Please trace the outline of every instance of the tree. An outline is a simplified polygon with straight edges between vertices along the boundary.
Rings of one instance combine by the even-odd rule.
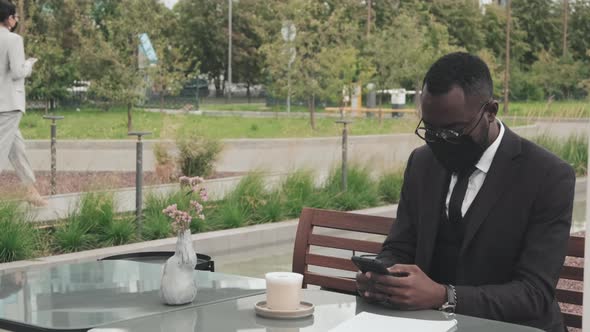
[[[542,51],[538,56],[538,60],[532,65],[532,74],[536,83],[542,86],[546,97],[553,96],[558,99],[566,99],[583,96],[584,92],[580,84],[587,77],[588,73],[587,67],[580,61],[574,60],[571,56],[561,57],[557,57],[546,51]]]
[[[507,17],[505,8],[494,4],[486,5],[481,28],[485,36],[485,49],[490,50],[497,59],[504,59],[506,47],[506,35]],[[525,41],[527,34],[521,27],[517,17],[511,16],[511,25],[510,52],[511,56],[515,61],[520,62],[526,52],[530,50],[529,46]]]
[[[583,60],[589,63],[590,61],[590,55],[586,53],[590,48],[590,23],[590,0],[578,0],[569,2],[572,9],[569,24],[568,34],[569,38],[569,47],[574,58],[578,60]]]
[[[228,36],[227,23],[227,0],[181,0],[174,6],[174,11],[178,16],[178,21],[183,23],[178,26],[176,37],[180,44],[185,45],[182,49],[185,57],[192,59],[189,67],[189,71],[194,71],[200,64],[200,71],[207,74],[215,83],[217,94],[220,95],[223,90],[222,83],[220,79],[221,75],[225,73],[227,57],[227,34]]]
[[[104,0],[107,2],[98,2],[94,4],[108,9],[108,15],[102,15],[102,10],[98,12],[102,25],[96,25],[90,33],[90,38],[85,38],[81,50],[82,54],[83,76],[92,80],[91,91],[95,96],[113,103],[122,104],[127,107],[127,120],[129,132],[133,129],[132,114],[132,109],[134,105],[142,100],[150,81],[148,68],[141,68],[138,60],[139,34],[147,33],[156,49],[166,48],[168,44],[166,35],[162,33],[177,18],[162,4],[156,0],[132,0],[120,2],[113,9],[111,0]],[[150,13],[150,19],[146,20],[144,16],[146,12]]]
[[[477,52],[484,46],[485,36],[484,31],[481,27],[483,19],[483,16],[479,6],[479,1],[467,0],[437,0],[433,2],[431,11],[437,21],[446,26],[451,37],[451,44],[464,48],[470,52]]]
[[[343,74],[342,69],[338,70],[334,65],[326,66],[325,58],[331,53],[346,52],[346,63],[351,62],[351,48],[358,47],[360,38],[363,34],[360,23],[365,17],[363,13],[365,8],[360,2],[352,0],[340,1],[327,1],[295,0],[287,2],[277,2],[275,12],[282,22],[289,21],[293,23],[297,30],[297,36],[293,44],[296,50],[297,55],[292,67],[292,79],[293,95],[307,100],[311,127],[315,130],[315,106],[317,97],[333,95],[333,83]],[[272,91],[280,96],[286,96],[287,76],[288,47],[280,36],[280,25],[276,25],[275,30],[269,36],[262,49],[267,59],[267,68],[271,81]],[[357,73],[361,73],[359,60],[355,60]]]
[[[269,20],[273,20],[268,1],[250,0],[241,0],[234,5],[232,29],[232,61],[234,80],[246,83],[247,87],[247,96],[250,101],[251,94],[250,90],[253,85],[261,83],[264,81],[263,70],[265,60],[264,55],[260,50],[265,34],[264,30]]]
[[[537,60],[537,55],[541,54],[542,49],[557,54],[561,53],[561,12],[559,4],[552,0],[509,0],[512,4],[512,14],[515,20],[519,22],[520,26],[527,34],[525,41],[531,48],[524,54],[524,58],[521,61],[524,65],[529,66]]]
[[[420,88],[421,80],[431,63],[438,57],[457,49],[449,45],[449,36],[445,27],[431,20],[429,27],[422,25],[413,17],[407,14],[399,14],[390,25],[379,30],[372,34],[367,46],[367,54],[376,70],[373,79],[379,89],[388,89],[397,87],[414,88]],[[381,98],[378,104],[382,104]]]
[[[75,80],[79,79],[79,55],[78,50],[83,37],[80,32],[88,22],[83,14],[88,8],[87,3],[73,0],[53,0],[40,3],[32,1],[28,2],[27,11],[25,42],[27,50],[27,55],[36,57],[40,60],[36,65],[32,76],[27,82],[29,90],[29,96],[33,99],[41,99],[46,101],[46,110],[56,107],[57,101],[69,95],[68,89],[72,87]]]

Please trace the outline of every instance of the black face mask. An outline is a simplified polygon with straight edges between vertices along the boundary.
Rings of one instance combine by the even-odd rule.
[[[483,146],[475,142],[471,136],[463,135],[460,139],[459,143],[455,144],[441,140],[433,142],[426,142],[438,161],[448,170],[453,173],[465,171],[476,164],[482,156],[485,150]]]
[[[16,23],[15,21],[15,25],[9,30],[12,32],[13,32],[17,29],[18,25],[18,20]]]

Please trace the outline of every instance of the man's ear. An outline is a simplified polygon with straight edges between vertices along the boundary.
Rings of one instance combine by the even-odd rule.
[[[489,123],[490,121],[490,123],[496,120],[496,117],[499,109],[499,105],[498,101],[494,100],[493,99],[486,107],[487,114],[486,116]]]

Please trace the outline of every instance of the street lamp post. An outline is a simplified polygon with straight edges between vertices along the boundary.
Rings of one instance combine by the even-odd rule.
[[[296,50],[292,44],[296,36],[296,29],[295,25],[291,22],[288,21],[283,23],[283,28],[282,26],[281,32],[283,39],[286,43],[287,50],[286,55],[288,58],[288,83],[287,106],[287,112],[290,113],[291,107],[291,68],[296,56]]]
[[[231,100],[232,75],[232,20],[232,8],[233,0],[228,0],[229,7],[228,12],[229,21],[228,22],[228,29],[229,33],[228,42],[228,100]]]

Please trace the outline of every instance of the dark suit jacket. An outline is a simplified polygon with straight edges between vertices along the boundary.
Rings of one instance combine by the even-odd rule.
[[[518,136],[507,128],[484,183],[470,209],[470,216],[458,261],[456,287],[458,300],[456,313],[532,326],[549,331],[564,331],[562,316],[554,296],[555,289],[564,260],[570,231],[575,183],[575,174],[572,167],[548,151]],[[415,264],[428,274],[431,264],[443,200],[448,190],[445,186],[450,175],[435,158],[427,145],[413,151],[408,161],[396,220],[384,244],[380,258],[390,265],[400,264]]]

